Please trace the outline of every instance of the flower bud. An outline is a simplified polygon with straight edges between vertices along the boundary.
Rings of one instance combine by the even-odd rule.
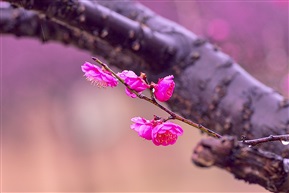
[[[174,90],[175,84],[173,80],[174,76],[172,75],[170,75],[158,80],[158,84],[153,84],[154,90],[154,94],[157,100],[164,102],[170,99],[172,95]]]
[[[131,119],[134,123],[131,125],[131,129],[135,130],[139,135],[141,137],[148,140],[152,140],[153,143],[158,146],[161,145],[165,146],[169,145],[173,145],[176,141],[178,137],[179,136],[183,134],[183,132],[182,128],[178,125],[174,123],[167,121],[168,122],[163,122],[163,120],[159,119],[147,120],[143,118],[139,117],[135,117]]]

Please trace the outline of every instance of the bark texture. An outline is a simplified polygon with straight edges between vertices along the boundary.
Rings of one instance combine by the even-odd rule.
[[[246,182],[251,183],[255,183],[259,184],[264,187],[270,191],[275,192],[288,192],[289,184],[289,178],[287,174],[289,169],[289,159],[284,159],[280,156],[269,152],[265,152],[257,148],[253,147],[245,146],[241,143],[238,142],[234,137],[224,136],[222,139],[218,140],[211,138],[204,139],[198,144],[193,153],[192,157],[192,161],[199,166],[204,167],[216,166],[226,170],[234,174],[237,179],[245,179]],[[285,179],[284,175],[287,176]]]
[[[103,1],[49,0],[4,0],[22,8],[13,7],[8,4],[1,7],[0,32],[20,36],[31,36],[45,41],[54,40],[82,48],[107,59],[108,63],[123,69],[128,69],[147,72],[150,79],[155,80],[161,76],[171,74],[175,75],[176,87],[173,97],[168,103],[171,109],[190,119],[199,123],[223,135],[235,136],[239,141],[243,136],[247,139],[252,139],[274,135],[289,134],[289,102],[284,97],[255,79],[245,71],[231,58],[212,45],[181,26],[157,15],[142,5],[130,2]],[[214,165],[227,170],[232,173],[238,178],[252,183],[256,183],[273,192],[289,192],[288,183],[288,169],[289,147],[277,142],[266,143],[253,148],[249,148],[228,137],[220,140],[214,139],[202,141],[193,154],[194,162],[200,165],[209,166]],[[40,34],[45,30],[45,38]],[[245,167],[238,167],[241,163]],[[265,163],[267,167],[261,167]]]

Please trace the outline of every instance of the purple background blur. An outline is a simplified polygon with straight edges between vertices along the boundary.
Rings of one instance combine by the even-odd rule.
[[[91,54],[85,51],[51,42],[43,44],[36,39],[18,38],[8,35],[1,35],[1,48],[2,120],[2,177],[2,191],[24,192],[31,191],[41,192],[46,191],[82,191],[125,191],[199,192],[266,192],[263,188],[235,180],[233,176],[224,171],[214,168],[208,170],[196,167],[189,160],[193,148],[202,136],[198,131],[183,125],[185,132],[174,146],[164,147],[156,147],[151,142],[141,139],[130,129],[131,117],[142,116],[150,120],[153,115],[166,116],[162,111],[140,100],[126,97],[123,85],[116,88],[98,89],[85,80],[80,68],[84,61],[91,61]],[[240,1],[230,2],[180,1],[140,1],[157,13],[182,25],[219,46],[259,80],[288,97],[289,66],[288,61],[288,2],[282,1],[256,2]]]

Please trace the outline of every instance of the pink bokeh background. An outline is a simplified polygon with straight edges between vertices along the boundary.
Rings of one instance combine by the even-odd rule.
[[[86,51],[52,42],[42,43],[36,39],[15,37],[1,34],[1,97],[2,111],[1,140],[2,148],[1,187],[3,192],[145,192],[267,192],[257,185],[249,185],[242,181],[238,181],[230,174],[217,168],[205,169],[194,166],[189,159],[192,151],[198,140],[206,136],[183,124],[184,134],[173,147],[156,147],[151,142],[141,139],[130,127],[132,117],[141,116],[150,119],[155,115],[166,117],[166,114],[143,101],[126,97],[123,85],[116,88],[98,89],[85,80],[80,68],[84,61],[91,61],[91,54]],[[182,25],[215,44],[230,55],[257,79],[281,93],[288,98],[289,69],[288,58],[288,2],[282,1],[257,2],[241,1],[228,2],[222,1],[144,1],[142,3],[161,15]]]

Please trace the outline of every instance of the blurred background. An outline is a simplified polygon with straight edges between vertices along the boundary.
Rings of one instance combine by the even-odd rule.
[[[194,146],[203,136],[197,131],[183,124],[184,134],[175,145],[167,147],[156,147],[151,142],[141,139],[130,127],[132,117],[141,116],[151,120],[154,115],[166,117],[164,113],[143,101],[126,97],[123,87],[99,89],[86,81],[79,67],[86,61],[91,61],[91,54],[85,51],[53,42],[43,44],[36,39],[20,38],[1,34],[1,96],[2,112],[1,116],[2,170],[2,192],[9,192],[175,192],[267,192],[257,185],[249,185],[242,181],[238,181],[230,174],[217,168],[201,169],[192,164],[190,158]],[[239,64],[260,81],[288,97],[289,69],[288,58],[288,1],[259,1],[242,1],[226,2],[186,1],[139,1],[157,13],[182,25],[215,44],[235,59]]]

